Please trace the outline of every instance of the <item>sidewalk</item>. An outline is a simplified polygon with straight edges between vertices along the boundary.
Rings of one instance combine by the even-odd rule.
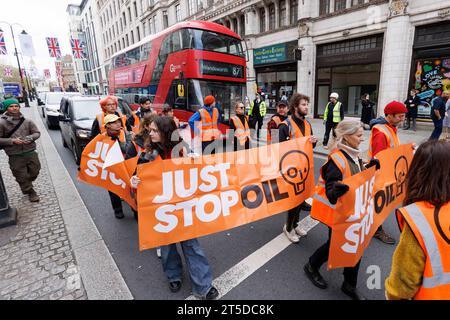
[[[18,209],[18,221],[16,226],[0,229],[0,300],[18,299],[32,300],[36,299],[43,300],[132,299],[132,296],[125,282],[100,235],[62,162],[38,113],[36,105],[32,104],[32,108],[20,108],[25,117],[33,120],[41,132],[41,137],[37,142],[37,149],[42,167],[40,174],[34,185],[41,200],[37,203],[32,203],[22,193],[9,168],[8,158],[4,152],[0,152],[0,166],[11,206]]]

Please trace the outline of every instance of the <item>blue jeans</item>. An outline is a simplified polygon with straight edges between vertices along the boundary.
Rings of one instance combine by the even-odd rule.
[[[443,128],[443,118],[442,118],[439,120],[433,118],[434,127],[435,127],[429,139],[430,140],[439,140],[439,138],[442,132]]]
[[[188,271],[192,286],[192,291],[194,295],[204,297],[208,293],[212,286],[212,275],[210,266],[204,253],[197,239],[191,239],[186,241],[180,242],[185,260],[187,265]],[[177,281],[181,281],[182,275],[182,262],[181,257],[177,250],[176,244],[172,244],[170,245],[161,247],[161,256],[163,269],[169,281],[170,282]]]

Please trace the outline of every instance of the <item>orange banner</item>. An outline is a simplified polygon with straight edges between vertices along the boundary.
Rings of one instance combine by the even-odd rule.
[[[350,186],[349,191],[337,201],[334,221],[328,265],[329,269],[355,266],[360,259],[377,229],[385,220],[404,200],[406,191],[406,178],[413,156],[412,144],[408,144],[392,149],[383,150],[376,157],[380,161],[381,169],[376,172],[374,167],[346,179],[342,182]]]
[[[130,178],[137,165],[137,157],[124,161],[104,169],[103,167],[107,154],[115,142],[110,137],[103,134],[99,134],[86,146],[82,153],[80,165],[80,170],[78,174],[78,179],[85,182],[108,190],[116,194],[130,205],[133,209],[137,208],[135,199],[132,195],[130,183]]]
[[[311,196],[314,190],[314,173],[312,145],[308,138],[301,138],[281,143],[257,148],[194,158],[186,158],[152,162],[138,166],[137,176],[142,180],[138,187],[139,239],[140,249],[143,250],[174,243],[227,230],[277,214],[295,207]]]

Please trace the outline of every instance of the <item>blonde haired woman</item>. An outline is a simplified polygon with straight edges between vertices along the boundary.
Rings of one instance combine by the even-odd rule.
[[[350,176],[357,174],[366,168],[363,163],[360,157],[360,145],[364,138],[364,130],[361,122],[353,119],[345,119],[338,124],[335,130],[336,137],[334,138],[330,147],[331,151],[328,157],[328,161],[322,166],[318,185],[312,207],[312,214],[316,216],[320,215],[324,217],[321,221],[331,221],[330,217],[335,215],[334,206],[337,202],[339,197],[343,196],[350,188],[341,181]],[[320,267],[328,260],[332,230],[330,226],[332,223],[326,223],[329,229],[327,242],[315,251],[304,268],[305,273],[314,285],[322,289],[326,289],[328,285],[319,272]],[[357,283],[357,278],[360,264],[360,260],[354,267],[350,267],[344,268],[344,280],[341,289],[346,295],[355,300],[364,300],[363,295],[356,289]],[[366,166],[369,167],[376,165],[379,169],[379,164],[378,160],[373,160]]]

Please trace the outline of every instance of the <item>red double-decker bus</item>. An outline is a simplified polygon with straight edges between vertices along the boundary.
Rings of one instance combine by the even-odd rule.
[[[187,121],[192,114],[203,105],[203,100],[206,95],[211,95],[215,96],[222,118],[221,130],[225,130],[233,110],[232,105],[236,100],[242,100],[245,96],[246,74],[246,60],[240,37],[226,27],[210,22],[196,21],[178,23],[162,32],[145,38],[137,44],[125,49],[113,56],[111,70],[109,76],[109,86],[110,94],[120,96],[136,109],[140,96],[150,96],[154,107],[159,112],[165,104],[173,106],[175,115],[182,121]]]

